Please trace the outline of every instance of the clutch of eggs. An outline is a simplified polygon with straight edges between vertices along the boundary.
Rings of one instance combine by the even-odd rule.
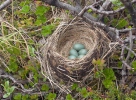
[[[85,56],[86,55],[88,51],[83,44],[77,43],[73,45],[73,47],[69,52],[69,57],[67,58],[71,59],[75,59],[78,58],[79,59]]]

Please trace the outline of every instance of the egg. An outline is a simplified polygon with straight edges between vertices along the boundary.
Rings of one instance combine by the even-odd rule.
[[[71,55],[67,58],[72,59],[76,59],[76,57],[77,56]]]
[[[77,43],[75,44],[74,44],[73,48],[78,51],[85,48],[85,46],[83,44]]]
[[[79,55],[78,58],[81,58],[85,56],[86,55]]]
[[[86,49],[82,49],[77,53],[80,55],[86,55],[88,51]]]
[[[77,57],[78,56],[78,52],[74,49],[71,49],[69,53],[69,54],[74,56]]]

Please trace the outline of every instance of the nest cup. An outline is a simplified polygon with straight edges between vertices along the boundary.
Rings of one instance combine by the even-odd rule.
[[[93,59],[102,58],[107,52],[109,50],[108,45],[110,41],[109,40],[105,35],[104,31],[96,27],[91,26],[88,24],[84,22],[79,21],[68,25],[70,24],[62,24],[58,26],[58,27],[52,35],[48,38],[47,39],[42,49],[44,61],[44,68],[42,69],[45,74],[50,73],[50,77],[56,77],[65,81],[80,81],[90,73],[93,67],[92,61]],[[75,43],[79,43],[83,44],[88,51],[86,55],[82,58],[80,59],[76,59],[72,60],[68,59],[70,49],[72,48]]]

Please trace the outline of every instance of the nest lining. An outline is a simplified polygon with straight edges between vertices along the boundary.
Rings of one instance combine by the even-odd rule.
[[[70,49],[73,47],[73,44],[78,43],[80,43],[84,45],[87,50],[89,50],[87,55],[91,55],[93,52],[93,51],[97,46],[97,42],[98,38],[96,34],[95,35],[94,31],[90,30],[88,30],[88,32],[82,30],[86,30],[89,29],[81,26],[80,27],[82,28],[78,29],[79,27],[77,26],[75,27],[73,27],[67,28],[67,30],[63,32],[63,33],[58,39],[56,42],[57,42],[57,44],[56,48],[55,48],[58,53],[67,59],[68,59]],[[79,58],[77,61],[80,60]]]

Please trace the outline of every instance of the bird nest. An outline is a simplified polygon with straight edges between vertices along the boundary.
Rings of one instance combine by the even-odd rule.
[[[92,71],[93,67],[94,67],[91,60],[100,58],[100,59],[104,58],[107,53],[107,52],[109,49],[109,40],[106,36],[104,32],[104,31],[97,27],[92,26],[84,22],[80,21],[77,21],[71,24],[64,23],[60,24],[53,34],[48,37],[45,41],[45,43],[42,48],[41,51],[43,59],[42,65],[43,64],[42,68],[42,72],[50,79],[60,80],[69,81],[76,81],[74,82],[80,81],[85,77]],[[69,53],[70,50],[75,43],[79,43],[84,44],[84,45],[88,51],[86,55],[83,58],[79,59],[71,59],[73,60],[68,59]]]

